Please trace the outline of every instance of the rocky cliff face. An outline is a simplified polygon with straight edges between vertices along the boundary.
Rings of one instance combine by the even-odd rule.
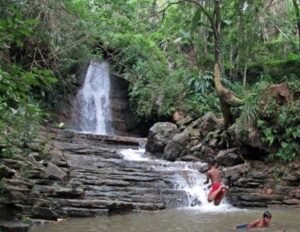
[[[129,83],[124,79],[111,75],[111,89],[110,94],[111,108],[113,119],[113,127],[116,135],[137,136],[141,133],[138,129],[136,121],[133,114],[130,109],[129,104],[128,93],[128,89]]]
[[[260,161],[252,161],[242,164],[224,168],[225,178],[229,180],[230,190],[227,196],[230,202],[235,206],[248,207],[259,207],[282,206],[300,207],[300,190],[299,186],[300,180],[300,161],[296,162],[288,167],[286,167],[280,164],[266,164]]]
[[[284,206],[300,207],[300,160],[295,160],[292,164],[288,164],[277,161],[270,162],[266,158],[266,152],[262,151],[257,148],[257,141],[250,138],[243,138],[249,147],[245,150],[242,146],[238,146],[242,141],[237,141],[236,130],[222,131],[217,119],[212,113],[208,113],[201,118],[194,120],[188,116],[179,120],[176,124],[172,123],[156,123],[150,130],[146,146],[148,151],[163,159],[172,161],[176,160],[193,161],[204,161],[215,160],[222,168],[224,172],[224,180],[230,187],[227,197],[234,206],[249,207]]]

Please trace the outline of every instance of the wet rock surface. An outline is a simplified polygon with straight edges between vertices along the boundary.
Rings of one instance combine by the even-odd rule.
[[[5,232],[28,232],[30,227],[30,224],[22,223],[18,222],[6,221],[0,221],[0,231]]]
[[[279,206],[300,207],[300,159],[296,160],[290,164],[265,160],[267,153],[262,144],[257,142],[251,137],[251,133],[242,140],[237,137],[237,132],[231,128],[237,128],[236,123],[227,131],[219,129],[219,121],[212,113],[208,113],[201,118],[194,120],[188,116],[180,120],[176,121],[177,129],[170,134],[164,128],[161,123],[155,124],[150,130],[149,136],[158,140],[148,139],[146,147],[155,147],[155,144],[160,144],[161,157],[167,160],[173,161],[178,160],[193,161],[200,161],[205,162],[215,160],[224,172],[224,181],[230,188],[227,197],[230,203],[235,206],[244,207],[258,207]],[[240,144],[248,145],[247,149],[243,150]],[[161,138],[163,134],[168,134],[168,136]],[[208,169],[202,169],[201,172],[205,172]],[[243,140],[247,139],[247,143]]]
[[[3,159],[5,165],[10,171],[11,175],[3,177],[4,194],[0,202],[11,210],[12,214],[19,218],[24,217],[52,220],[62,217],[88,217],[129,211],[150,210],[156,210],[185,205],[188,197],[184,191],[174,189],[173,179],[176,170],[172,171],[154,167],[148,162],[136,162],[124,160],[118,149],[130,148],[137,149],[141,143],[145,143],[144,139],[125,137],[78,134],[73,132],[51,129],[42,133],[39,141],[34,142],[31,146],[36,148],[38,154],[38,147],[49,146],[44,144],[40,141],[52,141],[48,151],[50,155],[42,159],[36,154],[17,160]]]
[[[286,182],[284,177],[275,176],[279,167],[275,165],[266,165],[262,162],[255,162],[250,162],[246,164],[237,165],[229,168],[224,168],[225,177],[229,179],[231,184],[230,190],[227,196],[231,203],[236,206],[249,207],[258,207],[281,206],[287,206],[300,207],[299,202],[299,195],[296,194],[300,192],[299,184],[300,182],[299,175],[298,177],[292,173],[289,175],[294,177],[292,182]]]

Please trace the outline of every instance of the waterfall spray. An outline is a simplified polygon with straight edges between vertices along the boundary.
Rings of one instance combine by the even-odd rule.
[[[96,61],[91,61],[89,66],[87,72],[84,83],[82,87],[77,94],[75,102],[76,102],[77,111],[76,116],[77,119],[74,126],[77,129],[82,132],[106,135],[109,134],[113,134],[112,121],[111,111],[110,106],[110,82],[109,67],[107,62],[100,63]]]

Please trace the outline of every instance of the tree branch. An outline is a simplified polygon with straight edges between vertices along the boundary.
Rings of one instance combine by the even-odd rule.
[[[173,5],[175,5],[188,2],[189,3],[193,3],[200,7],[201,11],[205,14],[209,21],[211,25],[211,27],[215,36],[216,36],[216,31],[214,27],[214,20],[212,14],[211,16],[207,10],[206,10],[201,2],[196,0],[180,0],[178,1],[169,3],[166,7],[159,11],[154,13],[149,16],[142,19],[141,21],[144,21],[150,18],[158,15],[162,13],[163,14]]]

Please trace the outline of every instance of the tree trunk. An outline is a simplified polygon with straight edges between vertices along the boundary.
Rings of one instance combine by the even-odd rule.
[[[215,23],[214,27],[215,47],[215,56],[214,77],[214,81],[217,94],[219,97],[221,108],[222,113],[224,118],[224,127],[228,127],[233,121],[232,115],[230,109],[231,106],[238,106],[242,104],[242,101],[236,97],[234,93],[228,89],[223,86],[221,82],[221,66],[222,62],[221,57],[221,13],[220,6],[221,0],[215,0]]]
[[[243,87],[245,88],[246,87],[247,79],[247,61],[245,61],[243,73]]]
[[[151,10],[151,15],[154,15],[156,13],[157,5],[157,0],[153,0]]]
[[[237,25],[238,30],[237,33],[238,33],[237,52],[238,55],[236,57],[236,68],[235,66],[236,72],[235,70],[236,75],[236,79],[238,79],[241,66],[242,66],[243,56],[243,52],[244,38],[243,40],[244,34],[244,23],[243,8],[245,1],[243,0],[239,1],[238,0],[236,4],[237,4],[236,7],[238,22],[237,20],[238,27]]]
[[[229,76],[233,78],[234,80],[236,76],[235,75],[235,70],[234,66],[235,68],[234,57],[234,49],[235,49],[233,44],[231,44],[230,48],[229,59],[230,65]]]

